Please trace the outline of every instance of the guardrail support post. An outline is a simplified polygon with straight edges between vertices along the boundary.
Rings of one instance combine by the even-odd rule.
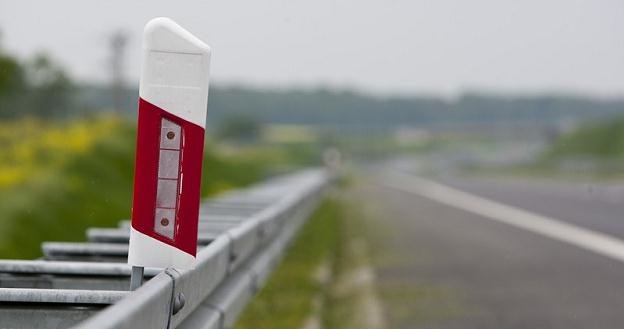
[[[137,289],[142,285],[144,277],[144,267],[138,266],[132,266],[132,269],[130,283],[130,290],[133,291]]]

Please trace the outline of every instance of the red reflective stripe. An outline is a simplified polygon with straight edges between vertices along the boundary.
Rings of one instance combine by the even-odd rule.
[[[138,231],[162,242],[175,247],[191,255],[196,256],[197,240],[197,229],[198,223],[202,164],[205,132],[203,128],[195,124],[173,115],[162,109],[140,98],[139,101],[137,143],[132,214],[132,227]],[[181,192],[178,196],[175,233],[172,240],[155,232],[154,227],[158,174],[158,168],[160,147],[161,121],[162,117],[179,124],[182,128],[182,139],[179,184],[181,184]]]

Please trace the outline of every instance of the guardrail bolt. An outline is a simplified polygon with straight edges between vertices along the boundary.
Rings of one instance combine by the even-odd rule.
[[[178,313],[184,306],[185,304],[185,298],[184,294],[180,292],[181,293],[178,293],[174,300],[173,309],[173,313],[174,315]]]

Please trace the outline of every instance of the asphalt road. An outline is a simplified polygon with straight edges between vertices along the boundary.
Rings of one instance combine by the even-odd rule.
[[[554,239],[433,200],[427,197],[388,186],[380,176],[357,186],[355,195],[369,212],[368,220],[372,222],[374,240],[378,288],[390,328],[624,328],[624,262]],[[469,180],[455,180],[444,182],[465,191],[588,229],[624,239],[624,223],[620,187],[591,186],[473,179]]]
[[[506,204],[525,209],[577,225],[624,239],[624,184],[582,183],[547,181],[524,181],[516,179],[467,178],[440,179],[443,184],[477,195]]]

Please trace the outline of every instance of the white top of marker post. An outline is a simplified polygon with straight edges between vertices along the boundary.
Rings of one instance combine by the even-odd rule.
[[[169,18],[160,17],[150,20],[145,27],[144,33],[143,56],[139,94],[141,98],[176,116],[205,128],[209,82],[210,47]]]

